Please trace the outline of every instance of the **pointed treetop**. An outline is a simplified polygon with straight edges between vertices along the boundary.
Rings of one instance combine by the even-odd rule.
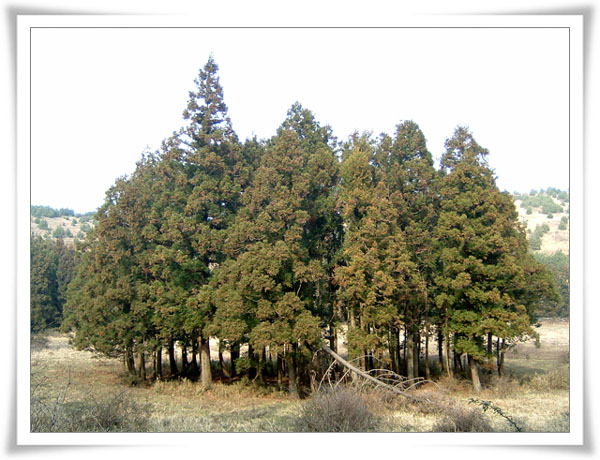
[[[486,158],[489,152],[488,150],[482,147],[476,142],[468,128],[469,127],[459,126],[456,129],[452,138],[446,140],[445,144],[446,150],[441,159],[441,165],[443,170],[452,169],[460,160],[467,160],[487,167],[487,162]]]
[[[325,145],[335,144],[336,140],[333,135],[331,127],[327,125],[322,127],[316,119],[311,111],[303,107],[299,102],[295,102],[287,112],[287,117],[277,131],[278,136],[284,130],[291,130],[295,132],[302,143],[314,147],[321,143]]]
[[[235,137],[228,114],[228,110],[224,101],[223,92],[217,73],[219,68],[211,54],[207,62],[195,80],[196,90],[189,92],[189,99],[187,107],[183,113],[183,118],[190,121],[190,125],[185,131],[198,146],[217,144],[226,139],[234,139]]]

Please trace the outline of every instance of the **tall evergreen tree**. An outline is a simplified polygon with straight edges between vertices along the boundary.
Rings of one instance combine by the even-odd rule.
[[[495,178],[486,161],[487,150],[479,146],[467,129],[460,126],[446,143],[446,152],[442,158],[442,170],[444,174],[441,187],[441,211],[436,232],[440,245],[440,255],[441,273],[436,280],[442,291],[435,299],[444,310],[449,329],[454,335],[454,349],[458,355],[466,353],[475,391],[481,391],[477,365],[490,357],[484,341],[486,337],[495,336],[507,339],[526,335],[535,336],[527,306],[528,300],[523,292],[518,291],[516,283],[522,287],[527,278],[523,260],[527,255],[526,235],[518,222],[518,215],[510,195],[500,192],[495,183]]]
[[[364,356],[362,366],[366,369],[372,368],[372,360],[366,357],[389,346],[390,331],[397,330],[399,319],[399,306],[407,302],[413,282],[414,265],[410,260],[403,233],[398,225],[398,211],[393,205],[387,185],[378,177],[382,173],[373,167],[373,149],[367,137],[355,135],[347,145],[342,166],[342,178],[340,194],[340,208],[346,227],[340,260],[335,273],[339,289],[338,299],[343,303],[348,316],[348,336],[349,352],[351,356]]]
[[[390,199],[398,212],[397,224],[404,235],[414,269],[412,278],[419,281],[409,301],[405,303],[403,317],[405,328],[406,371],[409,379],[419,375],[419,353],[421,338],[421,324],[424,323],[425,347],[425,373],[429,378],[428,347],[430,332],[430,320],[434,286],[433,278],[435,267],[435,253],[433,249],[433,231],[437,217],[437,175],[433,165],[432,157],[426,146],[425,136],[416,123],[412,121],[406,121],[398,124],[394,138],[382,134],[375,159],[382,171],[384,180],[390,191]]]
[[[297,396],[296,375],[297,362],[320,340],[320,322],[317,298],[319,282],[327,277],[328,238],[332,238],[336,228],[334,203],[330,198],[337,179],[337,161],[320,127],[309,112],[295,104],[277,135],[269,143],[251,185],[244,194],[235,227],[228,235],[228,247],[231,258],[220,270],[222,279],[216,297],[217,310],[216,315],[221,332],[228,340],[237,341],[247,337],[253,349],[259,353],[266,347],[277,354],[285,355],[289,377],[289,391]]]

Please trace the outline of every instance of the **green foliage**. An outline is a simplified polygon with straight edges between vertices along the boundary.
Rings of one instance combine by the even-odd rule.
[[[74,211],[69,209],[64,208],[58,209],[54,209],[48,206],[31,206],[31,216],[36,217],[44,217],[49,218],[73,216],[75,215]]]
[[[560,213],[563,212],[563,207],[560,205],[555,203],[551,195],[540,193],[541,194],[529,195],[521,195],[518,197],[522,200],[520,206],[523,208],[541,208],[541,212],[544,214]]]
[[[541,235],[536,233],[534,233],[530,238],[529,240],[530,248],[535,251],[539,251],[541,248]]]
[[[57,327],[61,324],[63,308],[66,300],[66,290],[74,274],[76,262],[74,250],[64,245],[62,240],[53,241],[44,239],[40,237],[32,236],[30,248],[30,288],[31,292],[30,305],[30,314],[31,332],[37,332],[48,328]]]
[[[563,216],[561,219],[561,220],[558,227],[559,230],[566,230],[569,222],[569,218],[567,216]]]
[[[406,364],[407,374],[418,377],[418,344],[424,334],[444,333],[457,354],[468,353],[480,363],[489,359],[484,340],[488,334],[512,341],[536,334],[530,327],[541,302],[554,297],[550,274],[527,250],[527,239],[510,195],[499,191],[487,162],[488,151],[477,144],[468,129],[459,127],[447,142],[440,172],[436,172],[421,129],[412,120],[399,123],[393,136],[383,134],[377,139],[355,133],[345,144],[338,144],[329,125],[322,126],[311,111],[295,102],[273,137],[267,140],[250,139],[240,144],[228,116],[216,64],[211,56],[199,74],[183,115],[186,125],[163,142],[159,151],[144,154],[132,175],[117,179],[96,214],[77,216],[86,240],[77,246],[81,263],[67,293],[64,327],[76,329],[75,344],[129,360],[134,352],[152,353],[171,342],[206,345],[206,337],[216,337],[231,351],[248,344],[248,357],[234,357],[237,372],[247,373],[246,379],[270,370],[264,358],[266,348],[285,362],[292,392],[296,366],[298,382],[308,383],[313,354],[341,322],[348,322],[348,347],[350,356],[388,354],[393,366],[400,367],[400,333],[406,333],[405,348],[415,352],[415,361]],[[536,192],[519,198],[530,201],[529,210],[551,196]],[[531,238],[532,248],[548,229],[548,225],[537,228]],[[71,232],[58,228],[59,237]],[[65,298],[58,288],[53,296]]]
[[[541,245],[542,239],[544,234],[548,233],[550,229],[547,223],[545,223],[540,225],[538,224],[535,229],[532,235],[530,236],[529,241],[530,248],[535,251],[541,250]]]
[[[552,274],[554,281],[560,295],[559,299],[550,300],[541,304],[538,313],[539,316],[564,317],[568,317],[569,313],[570,284],[569,257],[559,251],[551,255],[536,254],[536,258],[549,269]]]
[[[58,226],[52,233],[52,236],[55,238],[64,238],[66,235],[66,233],[63,227],[62,226]]]
[[[478,145],[466,128],[458,128],[453,138],[446,142],[447,150],[442,159],[441,207],[436,234],[439,245],[439,260],[442,269],[435,282],[441,288],[436,300],[449,319],[448,327],[454,334],[454,348],[457,353],[469,353],[475,360],[485,360],[487,355],[484,345],[484,336],[489,333],[497,337],[514,338],[535,334],[531,327],[536,304],[542,299],[554,294],[543,269],[528,253],[525,233],[518,226],[518,216],[511,196],[498,190],[494,177],[485,160],[487,150]]]
[[[37,218],[36,221],[37,224],[38,222],[39,229],[44,230],[49,230],[48,222],[44,219],[41,219]],[[39,219],[39,223],[38,221]]]

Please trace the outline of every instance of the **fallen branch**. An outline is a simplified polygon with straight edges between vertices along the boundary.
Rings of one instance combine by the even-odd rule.
[[[378,386],[400,395],[408,399],[417,400],[418,398],[408,394],[398,388],[385,383],[373,377],[367,373],[357,368],[333,351],[327,346],[323,344],[322,349],[333,357],[336,361],[349,370]]]

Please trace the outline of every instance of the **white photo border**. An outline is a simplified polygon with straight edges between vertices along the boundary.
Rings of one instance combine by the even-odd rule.
[[[570,433],[409,433],[387,434],[377,442],[398,442],[413,445],[583,445],[583,327],[584,315],[583,290],[583,17],[578,15],[539,15],[506,16],[421,16],[383,19],[384,23],[372,27],[414,28],[569,28],[569,53],[570,193],[570,414]],[[217,442],[218,433],[189,434],[175,433],[31,433],[29,424],[30,362],[29,304],[30,300],[29,246],[30,220],[30,111],[31,29],[44,27],[67,28],[177,28],[186,27],[237,28],[250,27],[245,18],[207,20],[190,17],[164,16],[134,16],[18,15],[17,28],[17,445],[154,445],[197,444],[200,435],[203,442]],[[262,24],[252,24],[251,27],[282,28],[292,27],[355,28],[371,27],[356,20],[332,25],[330,19],[316,19],[310,25],[301,17],[289,16],[284,22],[266,18]],[[297,442],[297,436],[306,436],[311,439],[319,435],[297,434],[278,434],[279,442]],[[230,434],[248,439],[248,434]]]

